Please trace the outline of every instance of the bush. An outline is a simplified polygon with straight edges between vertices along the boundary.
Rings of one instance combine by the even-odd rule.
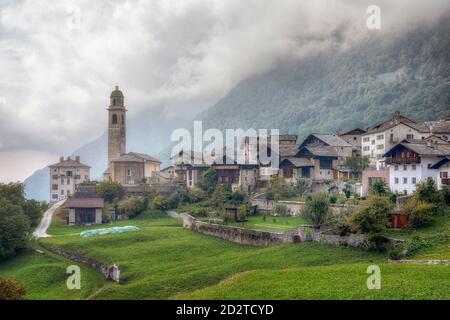
[[[384,179],[380,179],[375,181],[374,181],[372,185],[370,187],[369,192],[371,195],[380,196],[387,196],[389,192],[386,182]]]
[[[430,247],[431,243],[424,239],[417,236],[412,237],[414,238],[409,239],[402,243],[396,243],[391,245],[388,250],[388,255],[390,259],[397,260],[404,258],[413,254],[423,248]]]
[[[176,193],[174,193],[170,195],[168,199],[168,207],[169,209],[173,209],[178,207],[180,203],[180,198],[178,194]]]
[[[218,185],[213,193],[211,197],[211,201],[214,205],[219,206],[223,205],[225,203],[230,201],[232,196],[231,186],[229,185]]]
[[[15,279],[9,278],[0,278],[0,300],[23,300],[25,297],[27,289],[26,285],[17,283]]]
[[[393,207],[391,203],[387,197],[377,196],[369,196],[366,202],[358,206],[356,210],[350,215],[349,223],[353,230],[363,234],[371,234],[376,235],[384,232],[389,224],[389,216]]]
[[[120,201],[117,206],[117,208],[121,211],[125,213],[131,218],[132,218],[138,215],[147,209],[148,203],[148,201],[142,197],[131,197]]]
[[[124,193],[122,185],[120,183],[111,181],[104,181],[97,184],[96,190],[98,196],[103,198],[105,201],[110,202],[114,201],[116,199],[120,199],[122,198]]]
[[[443,202],[442,193],[438,191],[433,179],[429,178],[428,178],[426,182],[421,183],[416,186],[416,190],[414,196],[415,197],[416,197],[418,201],[423,202],[434,204],[437,206],[442,206]]]
[[[275,216],[286,216],[290,215],[290,211],[286,205],[282,204],[275,204],[277,205],[273,208],[272,213]]]
[[[191,190],[190,195],[191,201],[194,203],[200,202],[206,200],[207,198],[208,197],[206,192],[199,188],[195,187]]]
[[[152,201],[152,206],[154,209],[163,211],[168,209],[169,205],[168,206],[168,201],[165,197],[161,195],[158,195],[154,197]]]
[[[330,208],[330,200],[327,194],[323,192],[317,192],[309,195],[306,199],[305,205],[302,211],[302,216],[317,228],[320,228],[321,225],[325,223],[331,211]]]
[[[232,191],[231,198],[231,202],[234,204],[242,204],[245,200],[245,193],[241,190],[243,189],[238,188],[238,189],[233,192]]]
[[[408,215],[410,227],[415,228],[419,227],[428,223],[432,220],[432,215],[437,210],[435,204],[419,201],[417,197],[413,196],[409,201],[404,204],[402,208],[403,208],[404,212]]]

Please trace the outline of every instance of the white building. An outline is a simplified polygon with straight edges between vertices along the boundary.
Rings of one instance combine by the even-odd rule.
[[[438,171],[437,176],[437,185],[438,189],[441,189],[445,187],[450,189],[450,157],[445,157],[431,167],[434,169]]]
[[[65,199],[74,194],[76,186],[81,183],[86,182],[90,180],[90,167],[80,162],[80,157],[77,156],[74,160],[69,157],[65,159],[61,156],[59,163],[54,164],[49,166],[50,172],[50,202],[56,202]]]
[[[450,155],[450,143],[444,142],[438,143],[429,139],[423,140],[405,140],[390,149],[384,156],[386,159],[386,163],[389,167],[389,186],[391,191],[396,193],[411,194],[415,191],[417,183],[425,182],[428,178],[432,178],[437,184],[438,172],[433,166],[445,157]]]
[[[417,123],[403,116],[397,111],[392,118],[371,128],[365,133],[361,135],[361,155],[369,158],[371,166],[373,166],[379,161],[383,162],[384,154],[398,143],[406,139],[413,139],[420,140],[431,135],[429,128],[424,124]]]

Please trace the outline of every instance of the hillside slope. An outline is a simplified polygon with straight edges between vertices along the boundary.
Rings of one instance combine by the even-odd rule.
[[[428,120],[450,115],[450,20],[444,20],[433,26],[420,28],[388,39],[375,34],[356,45],[344,51],[333,49],[296,61],[281,63],[266,73],[248,78],[239,84],[214,106],[202,115],[206,127],[224,128],[278,128],[283,132],[297,133],[302,137],[312,132],[333,132],[354,127],[366,127],[384,119],[396,110],[400,110],[403,114],[417,120]]]

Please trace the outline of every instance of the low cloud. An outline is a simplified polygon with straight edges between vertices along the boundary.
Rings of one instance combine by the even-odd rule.
[[[441,15],[448,13],[449,3],[443,0],[366,1],[288,0],[184,0],[132,1],[112,0],[98,1],[2,0],[0,11],[0,111],[0,156],[4,151],[37,149],[52,153],[69,153],[75,148],[100,135],[106,129],[105,112],[110,92],[117,83],[124,89],[131,117],[137,117],[143,109],[165,107],[168,114],[178,114],[183,111],[195,112],[222,96],[237,83],[250,75],[267,70],[274,64],[285,59],[300,58],[307,54],[331,45],[343,48],[359,37],[366,35],[366,7],[371,4],[380,6],[382,13],[382,32],[388,34],[434,21]]]

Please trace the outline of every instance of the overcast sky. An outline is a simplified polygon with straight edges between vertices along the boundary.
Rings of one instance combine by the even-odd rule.
[[[368,32],[366,25],[368,4],[380,5],[383,30],[374,32],[390,32],[433,21],[449,8],[449,0],[360,1],[294,0],[129,0],[76,1],[62,0],[0,0],[0,182],[22,180],[36,170],[57,160],[60,154],[68,155],[75,149],[101,135],[106,128],[105,113],[109,94],[117,83],[125,90],[130,117],[136,117],[143,108],[167,107],[168,113],[179,113],[182,106],[198,106],[197,110],[207,107],[206,103],[220,98],[239,81],[252,74],[264,71],[276,62],[288,58],[300,58],[306,54],[335,42],[345,45]]]

